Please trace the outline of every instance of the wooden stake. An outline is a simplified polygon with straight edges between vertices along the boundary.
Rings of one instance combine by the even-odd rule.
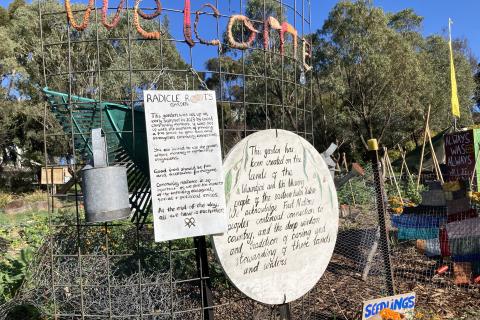
[[[411,182],[413,182],[412,176],[407,164],[406,159],[406,151],[404,151],[402,147],[399,145],[398,147],[401,153],[402,161],[402,168],[405,167],[408,177]]]
[[[420,163],[417,181],[416,189],[418,192],[420,182],[423,165],[424,156],[426,140],[427,138],[427,133],[428,125],[430,117],[431,105],[429,105],[427,114],[425,122],[425,126],[422,148],[421,154]]]
[[[388,155],[388,150],[385,146],[384,151],[385,149],[385,160],[387,167],[387,171],[391,172],[391,176],[393,177],[393,181],[400,199],[402,206],[404,205],[402,195],[398,184],[392,167],[391,162]]]
[[[443,176],[441,170],[435,151],[432,140],[430,132],[429,124],[428,126],[427,133],[428,135],[430,147],[431,149],[432,159],[437,177],[437,178],[443,185],[444,181]]]

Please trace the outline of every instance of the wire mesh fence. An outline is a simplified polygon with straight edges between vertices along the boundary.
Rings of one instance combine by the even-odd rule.
[[[67,189],[57,189],[50,183],[48,190],[50,198],[49,231],[31,266],[31,272],[15,299],[1,309],[3,317],[17,304],[33,305],[46,315],[57,319],[277,319],[281,317],[278,307],[259,304],[238,292],[226,279],[212,251],[209,237],[154,243],[150,210],[150,188],[146,150],[142,91],[146,89],[183,90],[211,89],[216,91],[223,154],[227,153],[235,144],[250,133],[271,128],[291,130],[314,144],[314,108],[311,76],[301,58],[302,47],[272,31],[268,37],[260,32],[247,49],[241,50],[232,46],[228,38],[229,22],[233,15],[244,14],[260,31],[271,15],[282,21],[289,21],[300,38],[309,39],[311,19],[310,0],[213,1],[212,5],[219,11],[209,12],[194,0],[190,18],[199,17],[197,32],[218,40],[221,45],[209,46],[198,42],[188,44],[183,35],[184,7],[177,1],[162,1],[162,14],[151,20],[140,20],[143,28],[162,34],[158,39],[145,40],[137,32],[133,0],[124,1],[125,9],[117,26],[108,31],[102,24],[101,6],[94,2],[88,27],[80,32],[66,22],[65,8],[55,0],[38,0],[39,48],[35,58],[43,75],[45,88],[41,94],[46,96],[45,117],[54,117],[58,126],[45,126],[45,156],[47,167],[58,167],[58,157],[68,154],[70,161],[66,166],[73,177]],[[478,294],[478,286],[454,287],[434,275],[438,262],[419,254],[415,249],[416,241],[393,241],[392,231],[384,234],[392,240],[392,253],[382,237],[382,218],[377,200],[382,194],[374,177],[375,169],[367,165],[366,176],[354,178],[339,191],[342,205],[338,239],[333,257],[321,281],[305,297],[290,304],[292,319],[360,319],[362,301],[387,295],[389,291],[389,268],[393,267],[394,281],[398,292],[425,289],[418,301],[428,306],[430,288],[451,288],[460,294]],[[131,221],[111,223],[85,223],[79,175],[91,155],[91,128],[102,127],[107,137],[110,165],[127,165],[133,215]],[[245,42],[251,34],[244,25],[231,30],[238,42]],[[73,12],[78,22],[88,9],[83,5],[73,5]],[[155,2],[140,2],[140,9],[148,13],[157,8]],[[107,11],[109,18],[118,9],[111,7]],[[54,205],[61,201],[62,209]],[[392,259],[391,267],[385,256]]]

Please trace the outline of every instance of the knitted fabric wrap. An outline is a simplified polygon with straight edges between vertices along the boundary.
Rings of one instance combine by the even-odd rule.
[[[449,239],[449,246],[452,256],[459,255],[465,255],[480,254],[480,237],[466,237],[464,238],[459,238]]]
[[[478,263],[478,269],[479,267],[480,268],[480,252],[479,254],[463,255],[454,255],[452,256],[452,260],[456,262],[471,262],[475,264],[475,267]],[[480,269],[479,268],[479,272],[478,274],[480,274]]]
[[[479,276],[480,274],[480,257],[473,262],[472,263],[472,267],[473,275],[475,276]]]
[[[441,256],[440,240],[438,236],[437,238],[424,240],[426,241],[425,255],[429,257],[432,257]]]
[[[405,228],[403,227],[398,229],[398,239],[401,240],[406,240],[427,239],[433,239],[438,238],[439,234],[439,229],[437,228]]]
[[[421,228],[432,228],[439,227],[445,224],[447,219],[446,215],[427,215],[405,214],[400,215],[392,215],[391,218],[392,224],[394,227]]]
[[[185,0],[184,7],[184,24],[183,28],[184,36],[185,40],[190,47],[194,47],[195,44],[192,38],[191,17],[191,5],[190,0]]]
[[[101,23],[109,30],[115,28],[118,24],[120,20],[120,14],[123,12],[124,8],[125,0],[121,0],[117,8],[117,10],[113,18],[111,23],[107,23],[108,4],[108,0],[103,0],[102,12],[101,19]]]
[[[406,214],[443,214],[447,212],[446,210],[447,210],[445,206],[428,206],[420,205],[416,207],[406,207],[403,209],[403,213]]]
[[[449,214],[447,217],[447,221],[448,223],[458,221],[464,220],[472,218],[478,217],[477,211],[475,209],[472,209],[454,214]]]
[[[447,210],[448,214],[457,214],[457,213],[466,211],[470,209],[471,209],[470,201],[467,197],[462,199],[456,199],[449,201],[447,201]]]
[[[439,235],[440,241],[440,245],[441,253],[442,257],[448,257],[450,256],[450,252],[448,240],[448,236],[447,232],[445,228],[441,228],[440,231]]]
[[[133,18],[133,23],[136,28],[137,31],[143,38],[148,39],[160,39],[161,34],[157,31],[149,32],[145,31],[141,26],[139,20],[139,5],[141,1],[142,0],[136,0],[135,2]]]
[[[480,218],[476,218],[468,219],[460,221],[449,223],[445,226],[450,240],[452,239],[470,237],[480,237]]]
[[[82,22],[79,26],[79,23],[78,25],[73,15],[73,12],[71,6],[70,0],[65,0],[65,7],[67,15],[68,20],[71,26],[78,31],[82,31],[86,29],[87,28],[89,24],[89,20],[91,13],[91,12],[95,5],[95,1],[93,0],[89,0],[89,2],[85,10],[85,11]]]

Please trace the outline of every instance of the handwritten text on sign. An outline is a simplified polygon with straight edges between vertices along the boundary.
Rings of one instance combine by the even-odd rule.
[[[248,296],[258,301],[269,304],[280,304],[292,301],[307,293],[318,281],[324,272],[331,258],[336,241],[338,226],[338,206],[336,192],[331,175],[322,157],[306,140],[291,132],[280,130],[267,130],[250,135],[234,147],[224,162],[225,190],[229,219],[227,233],[213,237],[216,253],[228,277],[238,289]]]
[[[154,220],[155,240],[162,241],[225,232],[227,225],[227,221],[223,183],[222,163],[215,92],[211,91],[144,91],[145,111]]]
[[[475,165],[474,139],[472,130],[469,130],[445,135],[445,147],[446,163],[448,167],[448,175],[453,179],[458,179],[462,177],[469,177],[473,172]]]

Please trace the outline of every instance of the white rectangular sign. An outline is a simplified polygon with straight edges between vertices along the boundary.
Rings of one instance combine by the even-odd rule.
[[[227,230],[227,218],[226,214],[221,150],[215,91],[144,91],[145,116],[148,146],[155,238],[157,242],[204,235],[222,233]]]
[[[414,319],[414,311],[416,299],[416,293],[410,293],[387,297],[366,301],[363,304],[362,320],[373,320],[392,319],[396,319],[402,315],[403,319],[410,320]]]

